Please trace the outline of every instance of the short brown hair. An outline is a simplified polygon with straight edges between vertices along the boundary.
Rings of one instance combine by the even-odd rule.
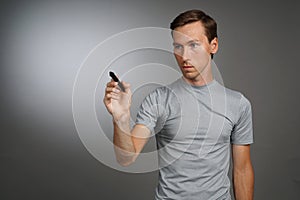
[[[180,27],[193,22],[200,21],[203,25],[205,29],[205,33],[207,37],[209,42],[210,42],[215,38],[217,37],[217,24],[215,20],[200,10],[189,10],[187,11],[182,13],[177,16],[170,25],[170,28],[173,30],[178,27]]]

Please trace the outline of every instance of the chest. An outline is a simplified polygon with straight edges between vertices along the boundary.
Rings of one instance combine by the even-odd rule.
[[[202,98],[183,98],[181,102],[174,103],[174,102],[168,105],[167,104],[168,114],[163,121],[163,126],[159,134],[163,139],[167,141],[180,142],[186,142],[190,143],[193,141],[197,142],[198,141],[202,142],[204,141],[209,144],[217,143],[229,143],[232,130],[234,126],[232,112],[228,108],[225,101],[218,99],[216,102],[210,99],[206,100]]]

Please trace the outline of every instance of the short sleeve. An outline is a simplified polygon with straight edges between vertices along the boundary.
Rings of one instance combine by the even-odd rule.
[[[239,144],[241,145],[250,144],[254,142],[253,135],[252,113],[251,105],[248,99],[246,98],[242,95],[240,101],[237,117],[237,120],[233,128],[231,135],[231,143],[234,144]]]
[[[143,101],[141,105],[137,114],[136,120],[136,124],[140,124],[145,125],[152,133],[159,132],[163,125],[163,121],[162,118],[166,118],[161,116],[163,115],[164,117],[164,109],[161,109],[164,107],[163,102],[162,92],[158,89],[156,89],[156,90],[150,93]]]

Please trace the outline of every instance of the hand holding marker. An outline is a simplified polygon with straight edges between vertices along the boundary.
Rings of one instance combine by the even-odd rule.
[[[125,89],[122,83],[121,82],[114,73],[115,72],[110,71],[109,74],[112,79],[116,82],[118,82],[118,85],[122,92],[125,92]]]

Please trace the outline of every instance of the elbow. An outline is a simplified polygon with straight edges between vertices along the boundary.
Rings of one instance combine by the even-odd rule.
[[[127,167],[131,165],[133,162],[119,162],[118,160],[119,165],[123,167]]]
[[[121,167],[125,167],[129,166],[135,162],[135,159],[131,158],[131,159],[126,158],[126,159],[121,157],[120,159],[120,157],[116,157],[116,159],[119,165],[123,166]]]
[[[125,167],[129,166],[134,163],[137,157],[135,153],[120,151],[116,151],[115,157],[116,155],[116,160],[118,163],[120,165],[124,167]]]
[[[124,167],[130,166],[133,162],[134,163],[137,157],[137,154],[135,152],[131,152],[123,150],[119,148],[115,148],[115,157],[118,164]]]

